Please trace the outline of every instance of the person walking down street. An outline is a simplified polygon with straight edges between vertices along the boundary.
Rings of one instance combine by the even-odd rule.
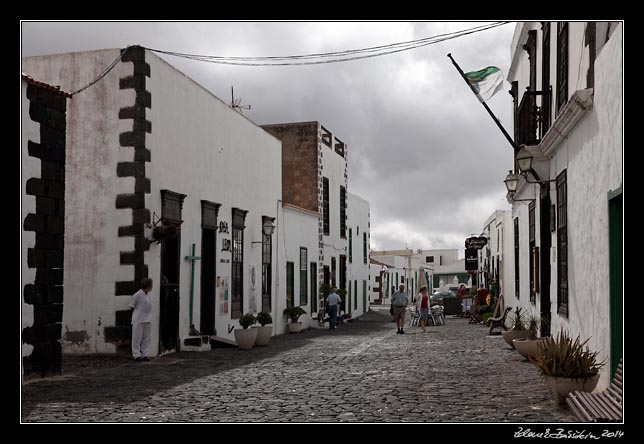
[[[153,280],[149,278],[145,278],[141,280],[140,290],[133,295],[129,306],[132,311],[132,354],[136,362],[149,361],[149,353],[151,338],[151,332],[152,310],[153,304],[151,291],[153,286]]]
[[[399,284],[399,291],[394,292],[392,296],[393,309],[393,315],[397,325],[397,334],[404,334],[403,326],[404,327],[406,309],[408,304],[408,299],[406,293],[404,292],[405,286],[404,284]]]
[[[327,306],[327,310],[329,314],[330,319],[329,324],[329,329],[331,330],[336,329],[337,316],[338,312],[339,305],[342,301],[339,295],[336,293],[337,289],[336,287],[331,287],[331,293],[327,296],[326,300]]]
[[[422,332],[426,332],[426,326],[428,318],[429,306],[429,298],[428,291],[427,287],[424,286],[420,288],[419,296],[418,294],[417,298],[416,307],[420,314],[420,324]]]

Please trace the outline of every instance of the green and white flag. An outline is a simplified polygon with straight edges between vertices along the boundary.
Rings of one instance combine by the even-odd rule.
[[[465,76],[478,99],[482,102],[489,100],[492,96],[502,88],[503,82],[503,75],[499,68],[492,66],[480,70],[466,73]]]

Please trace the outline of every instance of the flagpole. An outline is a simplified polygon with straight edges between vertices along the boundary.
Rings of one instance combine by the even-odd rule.
[[[517,152],[520,149],[506,131],[498,119],[491,110],[485,102],[486,101],[481,101],[481,103],[493,119],[506,138]],[[451,56],[451,52],[447,56],[450,58],[455,67],[458,71],[468,86],[474,92],[470,83],[467,79],[464,73],[460,67]]]

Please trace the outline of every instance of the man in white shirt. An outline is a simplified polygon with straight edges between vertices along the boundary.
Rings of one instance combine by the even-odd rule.
[[[133,295],[129,306],[132,311],[132,352],[136,362],[149,361],[148,357],[151,339],[151,332],[152,310],[153,304],[151,292],[153,285],[152,279],[148,278],[144,278],[141,282],[141,289]]]
[[[394,292],[392,296],[393,316],[396,321],[397,327],[397,334],[404,334],[403,326],[404,327],[406,309],[408,304],[408,299],[406,293],[404,292],[405,288],[405,284],[399,284],[399,291]]]
[[[332,286],[331,292],[326,299],[327,307],[330,319],[329,324],[329,329],[335,329],[336,327],[337,316],[339,304],[341,303],[341,299],[337,293],[336,294],[337,288]]]

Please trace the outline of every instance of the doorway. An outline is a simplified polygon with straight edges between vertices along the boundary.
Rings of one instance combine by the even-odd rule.
[[[622,192],[620,187],[617,192],[609,193],[608,211],[609,213],[609,273],[610,281],[609,285],[610,299],[610,358],[611,374],[615,373],[619,360],[622,356],[623,340],[623,213]]]
[[[179,310],[180,293],[179,292],[179,268],[180,234],[175,237],[162,242],[161,255],[160,303],[160,353],[168,352],[178,350]]]

